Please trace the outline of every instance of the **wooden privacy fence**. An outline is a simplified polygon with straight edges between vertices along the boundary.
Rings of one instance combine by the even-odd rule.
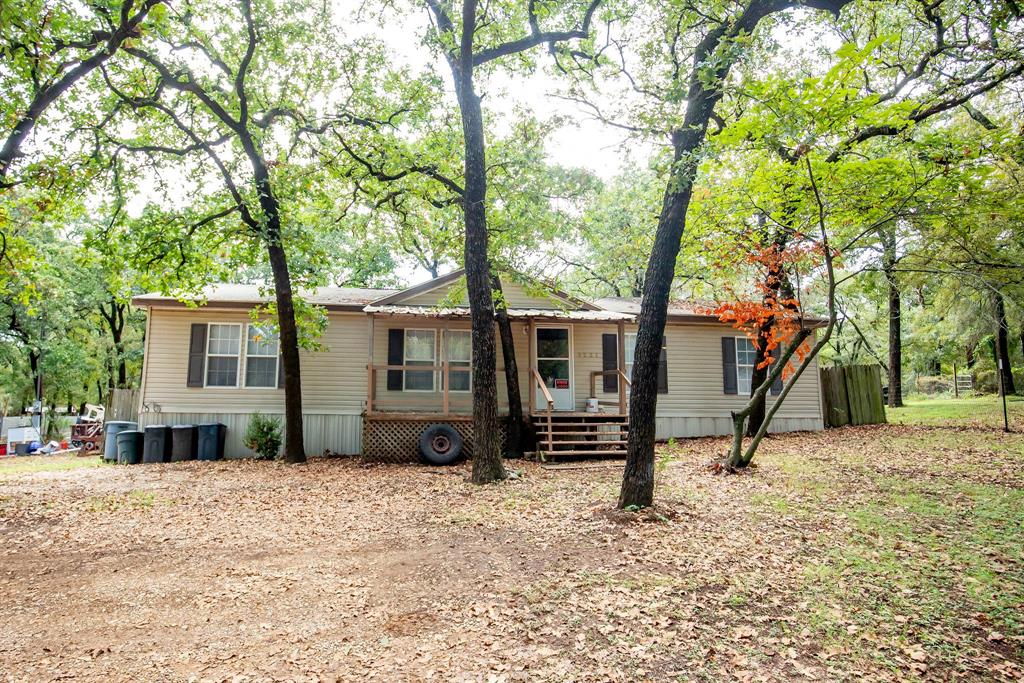
[[[886,421],[881,382],[881,369],[879,365],[856,365],[825,368],[821,368],[820,372],[823,397],[824,425],[828,427],[885,423]]]
[[[114,420],[119,421],[138,421],[138,413],[139,389],[123,389],[117,388],[111,389],[105,409],[105,414],[104,419],[108,421]]]

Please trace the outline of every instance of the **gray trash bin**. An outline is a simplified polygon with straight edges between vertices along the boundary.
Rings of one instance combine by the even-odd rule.
[[[135,422],[127,421],[107,421],[104,425],[104,445],[103,456],[106,461],[115,461],[118,457],[117,445],[116,438],[119,433],[130,430],[137,430],[139,425]]]

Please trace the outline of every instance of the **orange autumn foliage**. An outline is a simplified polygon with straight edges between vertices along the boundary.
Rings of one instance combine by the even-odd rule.
[[[756,246],[743,256],[746,263],[755,267],[759,274],[754,290],[755,297],[742,297],[737,295],[732,299],[704,309],[705,314],[716,316],[721,322],[729,324],[744,333],[756,349],[761,350],[761,340],[757,330],[767,323],[772,323],[768,336],[764,341],[768,355],[757,367],[764,368],[771,364],[774,351],[795,338],[803,323],[802,303],[797,299],[779,295],[779,275],[789,266],[812,259],[821,254],[819,245],[806,246],[798,244],[781,250],[776,245]],[[805,339],[794,353],[783,372],[783,379],[787,378],[794,372],[793,359],[801,363],[810,351],[810,344]],[[735,266],[725,262],[724,258],[716,261],[714,265],[724,270]]]

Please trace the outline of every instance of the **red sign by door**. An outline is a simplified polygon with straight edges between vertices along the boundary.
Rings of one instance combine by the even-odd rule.
[[[554,388],[559,389],[569,389],[569,379],[556,379],[554,384]]]

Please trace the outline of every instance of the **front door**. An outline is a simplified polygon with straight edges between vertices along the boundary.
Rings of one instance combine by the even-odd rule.
[[[553,400],[555,410],[574,410],[575,404],[572,376],[572,363],[571,332],[569,327],[545,327],[536,327],[537,370]],[[536,404],[539,408],[546,408],[546,400],[540,388],[535,386]]]

